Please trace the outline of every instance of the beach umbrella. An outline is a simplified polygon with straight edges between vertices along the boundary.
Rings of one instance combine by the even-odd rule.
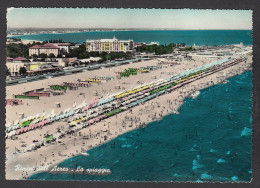
[[[35,119],[29,124],[34,124],[39,120]]]
[[[76,112],[77,113],[79,113],[81,109],[77,109]]]
[[[8,126],[7,130],[6,128],[7,132],[9,132],[14,128],[10,126],[9,128]]]
[[[10,136],[12,136],[16,134],[16,130],[10,132]]]
[[[79,108],[83,108],[85,105],[85,103],[83,103],[79,105]]]
[[[71,130],[76,131],[77,129],[76,125],[74,128],[73,126]]]
[[[44,116],[46,117],[44,118],[49,118],[50,116],[50,114],[48,114]]]
[[[79,106],[75,104],[74,106],[73,104],[73,109],[75,109],[75,111],[78,107]]]
[[[54,115],[52,114],[56,115],[55,114],[54,110],[52,110],[51,115]]]

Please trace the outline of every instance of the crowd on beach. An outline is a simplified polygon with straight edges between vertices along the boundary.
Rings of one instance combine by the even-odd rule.
[[[178,107],[182,104],[184,99],[200,89],[211,86],[211,85],[222,82],[228,77],[239,73],[245,70],[243,67],[236,66],[236,68],[230,68],[215,75],[211,75],[207,78],[195,81],[194,83],[185,85],[181,88],[178,88],[172,92],[148,101],[138,106],[129,109],[107,119],[103,119],[102,121],[98,121],[91,126],[71,132],[65,137],[53,141],[46,145],[48,149],[41,148],[39,151],[40,159],[37,164],[42,166],[47,165],[52,165],[56,164],[65,158],[68,158],[72,156],[79,155],[91,148],[95,147],[108,141],[127,131],[139,128],[145,128],[146,123],[158,120],[170,113],[178,113]],[[52,126],[40,127],[40,131],[36,132],[34,130],[34,137],[42,137],[44,132],[50,134],[54,134],[62,130],[69,129],[69,125],[66,123],[69,117],[65,117],[60,119],[58,123],[56,123]],[[23,136],[16,139],[7,144],[7,147],[13,148],[9,143],[16,143],[17,148],[12,150],[14,156],[22,154],[22,148],[18,148],[18,143],[21,138],[28,144],[31,143],[27,133]],[[22,156],[27,156],[35,162],[35,152],[33,151],[28,153],[26,150]],[[98,92],[104,94],[113,92],[115,90],[107,88],[103,88]],[[163,74],[165,70],[157,70],[161,72],[160,76],[169,77]],[[24,172],[22,176],[28,177],[28,173]],[[196,68],[195,63],[190,68]],[[16,163],[15,159],[12,163]],[[91,96],[91,91],[88,92]]]

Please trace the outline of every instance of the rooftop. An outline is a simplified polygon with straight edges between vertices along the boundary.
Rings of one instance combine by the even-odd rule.
[[[49,49],[58,49],[58,46],[54,44],[50,43],[47,43],[43,45],[36,45],[29,48],[32,49],[42,49],[40,48],[44,49],[48,48]]]
[[[52,43],[59,46],[70,46],[70,43]]]
[[[23,57],[18,57],[12,60],[15,61],[27,61],[29,60]]]
[[[96,41],[103,42],[116,42],[114,41],[123,42],[128,42],[133,40],[128,39],[130,40],[120,40],[115,37],[115,36],[111,39],[100,39],[92,40],[94,39],[90,40],[86,40],[86,42],[98,42]]]

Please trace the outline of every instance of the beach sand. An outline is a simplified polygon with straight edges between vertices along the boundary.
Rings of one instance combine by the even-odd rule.
[[[167,94],[161,96],[146,102],[142,105],[136,106],[131,110],[125,111],[81,130],[71,135],[67,135],[66,137],[59,139],[60,143],[56,142],[40,148],[35,151],[27,152],[22,152],[27,147],[22,147],[24,144],[28,146],[32,145],[32,140],[42,140],[45,133],[51,134],[56,132],[58,128],[64,128],[69,125],[64,121],[57,122],[47,126],[19,135],[17,140],[6,139],[6,179],[24,179],[37,172],[30,169],[16,170],[16,165],[20,165],[25,168],[53,165],[57,164],[70,157],[81,154],[94,147],[96,147],[109,141],[126,132],[142,127],[149,122],[159,120],[164,116],[171,113],[178,113],[178,109],[183,103],[184,99],[196,91],[209,87],[215,84],[222,83],[228,78],[241,73],[251,68],[252,58],[250,55],[247,62],[243,62],[188,84]],[[7,120],[14,121],[19,118],[16,113],[22,111],[28,116],[37,113],[42,113],[43,110],[50,111],[54,108],[54,103],[57,101],[61,102],[61,109],[55,109],[56,112],[70,107],[75,103],[80,103],[85,100],[87,102],[93,99],[93,91],[97,91],[99,96],[116,93],[124,90],[115,89],[116,85],[124,86],[126,90],[137,86],[137,80],[144,83],[148,83],[152,81],[152,75],[157,75],[157,79],[170,77],[173,74],[177,74],[189,69],[201,66],[212,61],[208,59],[199,58],[194,61],[182,61],[181,64],[170,67],[165,67],[157,71],[152,71],[151,73],[138,75],[107,82],[87,88],[82,88],[75,91],[69,91],[64,95],[56,97],[42,98],[39,100],[25,100],[28,105],[12,107],[7,107]],[[100,76],[115,76],[115,72],[128,67],[138,67],[151,65],[155,65],[159,60],[152,60],[139,63],[92,71],[45,80],[28,83],[7,87],[7,97],[11,97],[14,94],[18,94],[23,91],[46,87],[50,84],[59,84],[63,81],[75,81],[78,79],[85,79],[89,77]],[[85,91],[85,98],[78,94]],[[121,84],[124,82],[129,84]]]
[[[24,44],[32,44],[34,42],[41,42],[43,41],[33,40],[27,40],[23,39],[20,41]]]
[[[24,113],[25,117],[40,114],[44,112],[49,113],[53,110],[58,113],[65,109],[70,108],[75,104],[81,104],[83,101],[88,102],[92,100],[93,98],[102,97],[106,98],[110,93],[110,95],[128,90],[129,89],[146,84],[159,79],[167,78],[174,74],[178,74],[186,70],[201,66],[212,61],[205,58],[197,58],[196,62],[190,61],[182,61],[180,65],[176,65],[173,67],[165,66],[161,69],[147,73],[139,74],[128,78],[124,77],[120,79],[116,79],[111,81],[104,81],[100,84],[92,84],[92,86],[88,88],[78,88],[78,90],[67,90],[64,95],[48,97],[42,97],[38,100],[24,99],[23,101],[24,105],[14,106],[6,106],[6,122],[11,122],[15,121],[20,118],[18,113]],[[79,79],[84,80],[88,78],[92,78],[96,76],[112,77],[116,77],[116,72],[122,71],[128,68],[136,68],[150,66],[156,66],[158,62],[158,58],[153,60],[145,61],[137,63],[130,64],[114,67],[82,72],[80,73],[47,79],[16,85],[6,87],[6,99],[14,98],[14,95],[21,94],[24,92],[29,91],[36,89],[43,88],[48,88],[52,85],[59,85],[65,82],[75,82]],[[61,108],[56,108],[55,102],[61,102]],[[119,90],[114,87],[119,84],[121,87]],[[157,75],[157,79],[152,79],[152,75]],[[97,96],[93,93],[98,93]],[[141,83],[137,83],[138,80]]]
[[[43,41],[33,40],[29,40],[21,39],[21,41],[13,42],[15,41],[9,42],[7,40],[6,44],[22,44],[20,43],[27,45],[28,44],[32,44],[34,42],[41,42]],[[8,36],[6,37],[10,37],[12,36]]]

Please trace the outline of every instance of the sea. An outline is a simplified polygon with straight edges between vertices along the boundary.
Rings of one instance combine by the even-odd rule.
[[[191,97],[186,99],[184,104],[180,107],[177,114],[170,114],[164,117],[160,120],[149,123],[145,128],[128,132],[100,146],[87,151],[89,156],[81,155],[70,158],[62,162],[57,166],[73,168],[82,167],[86,169],[110,169],[112,174],[106,175],[65,174],[37,173],[27,179],[42,180],[93,180],[116,181],[155,181],[228,182],[247,182],[251,180],[252,176],[251,160],[252,142],[252,71],[248,71],[228,79],[228,83],[215,85],[205,89],[201,90],[197,97]],[[61,39],[65,42],[73,42],[82,43],[89,39],[111,38],[114,36],[121,40],[126,39],[132,39],[136,42],[159,42],[160,44],[179,43],[184,43],[188,45],[226,45],[237,44],[252,45],[252,30],[204,30],[184,31],[154,30],[152,31],[100,31],[79,33],[51,34],[32,35],[16,36],[15,38],[44,41],[54,39]]]
[[[145,128],[139,129],[126,133],[107,143],[87,151],[90,156],[82,155],[76,156],[66,160],[58,165],[60,167],[94,169],[110,169],[112,174],[106,175],[60,174],[40,173],[31,176],[29,179],[40,180],[91,180],[114,181],[156,181],[225,182],[247,182],[251,180],[252,176],[251,160],[252,144],[252,71],[248,71],[230,78],[229,78],[225,84],[220,84],[201,90],[197,97],[191,97],[186,99],[184,104],[178,109],[179,113],[165,116],[162,120],[149,123]]]
[[[126,40],[131,39],[135,42],[143,42],[147,43],[154,42],[158,42],[162,45],[173,43],[184,43],[187,45],[198,45],[196,46],[207,45],[211,46],[214,45],[221,45],[240,44],[241,41],[245,45],[252,45],[252,30],[134,30],[130,31],[100,31],[86,32],[74,33],[52,34],[42,34],[30,35],[14,36],[9,38],[18,38],[28,40],[33,40],[44,41],[48,40],[61,39],[65,42],[83,43],[87,40],[106,38],[111,38],[115,37],[121,40]]]

